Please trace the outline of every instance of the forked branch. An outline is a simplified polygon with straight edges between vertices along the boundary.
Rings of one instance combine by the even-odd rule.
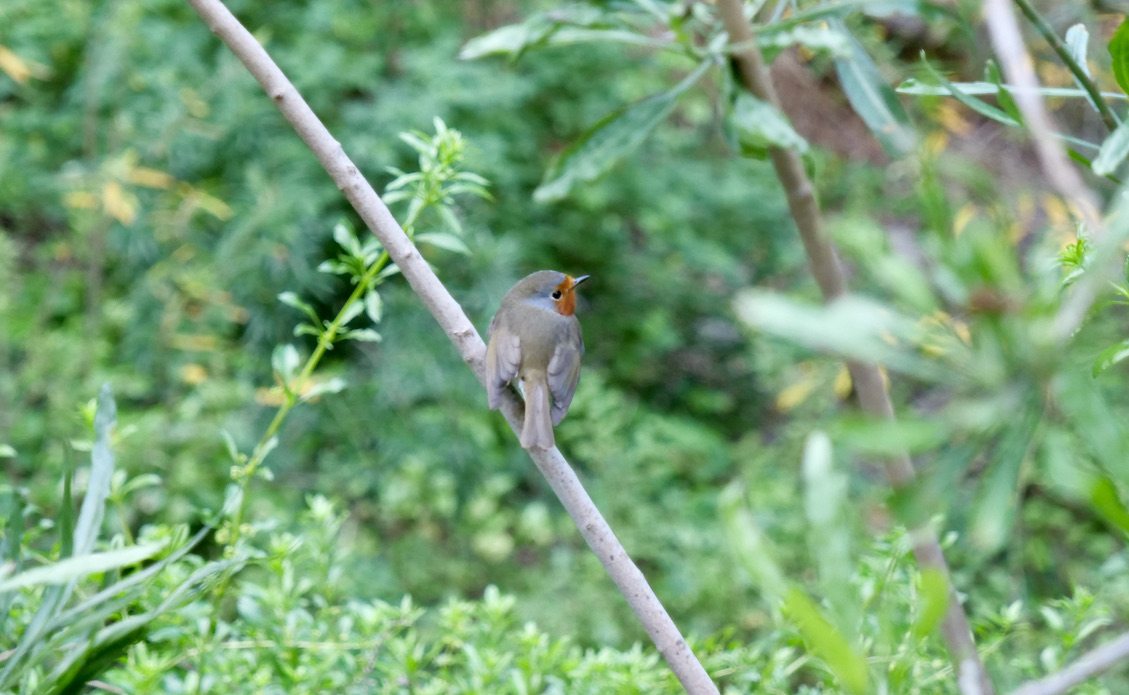
[[[847,286],[845,276],[834,246],[824,229],[813,186],[798,155],[791,149],[771,148],[770,153],[776,173],[786,192],[791,212],[809,260],[809,264],[826,301],[830,302],[846,294]],[[957,675],[959,687],[964,695],[991,695],[993,690],[977,651],[967,617],[957,595],[939,541],[931,527],[926,525],[911,530],[914,556],[919,566],[939,572],[946,580],[948,587],[948,606],[940,627]],[[779,109],[780,102],[758,46],[753,39],[742,0],[718,0],[718,5],[731,44],[744,47],[733,54],[742,83],[752,94]],[[848,362],[847,366],[863,410],[875,417],[893,420],[893,406],[877,365]],[[904,487],[914,479],[915,473],[908,453],[902,451],[886,460],[887,477],[894,487]]]

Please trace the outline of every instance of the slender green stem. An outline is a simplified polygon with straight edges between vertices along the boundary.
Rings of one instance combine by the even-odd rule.
[[[1086,68],[1076,61],[1065,44],[1050,25],[1038,12],[1028,0],[1014,0],[1020,10],[1061,59],[1088,95],[1091,102],[1099,114],[1106,128],[1111,132],[1119,126],[1119,120],[1113,112],[1097,86],[1087,72]]]
[[[225,545],[234,549],[241,535],[241,529],[247,503],[247,488],[270,449],[268,444],[278,431],[291,410],[297,403],[303,386],[309,379],[327,350],[331,348],[343,324],[346,310],[355,302],[360,301],[363,295],[371,286],[377,275],[389,261],[389,255],[386,249],[361,278],[340,311],[321,334],[315,348],[296,379],[285,385],[285,399],[276,412],[271,422],[255,447],[249,460],[238,472],[238,481],[241,488],[240,501],[233,513],[229,536]],[[217,588],[215,606],[220,604],[234,570],[225,573]]]

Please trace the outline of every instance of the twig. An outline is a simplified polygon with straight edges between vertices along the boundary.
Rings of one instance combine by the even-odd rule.
[[[984,0],[984,18],[996,53],[1007,81],[1016,87],[1012,94],[1031,132],[1032,141],[1045,177],[1058,194],[1066,201],[1074,204],[1091,236],[1100,241],[1104,231],[1097,201],[1054,138],[1055,129],[1038,90],[1039,86],[1032,65],[1032,60],[1026,49],[1010,0]],[[1104,258],[1075,284],[1073,293],[1063,303],[1055,319],[1052,338],[1060,342],[1070,337],[1082,322],[1113,266],[1110,258]]]
[[[1013,691],[1010,695],[1058,695],[1129,658],[1129,632],[1085,654],[1061,670],[1042,679],[1030,682]]]
[[[219,0],[187,0],[209,27],[244,64],[302,138],[380,242],[481,383],[484,379],[485,345],[469,319],[418,252],[374,190],[264,49]],[[556,449],[545,451],[528,452],[631,607],[666,661],[688,693],[701,694],[719,692],[640,572],[624,549],[560,452]],[[522,406],[515,394],[506,393],[501,410],[515,433],[521,429]]]
[[[790,149],[772,148],[770,152],[777,175],[784,187],[792,214],[816,280],[826,301],[830,302],[846,294],[846,279],[834,246],[824,230],[813,187],[797,154]],[[926,523],[910,532],[914,555],[919,566],[942,573],[948,587],[948,606],[940,627],[957,675],[958,685],[964,695],[991,695],[993,689],[979,657],[967,617],[956,593],[942,549],[932,528]],[[733,53],[743,85],[756,96],[779,109],[780,104],[769,73],[759,49],[753,41],[741,0],[718,0],[718,6],[730,41],[747,47]],[[874,416],[888,420],[894,420],[893,406],[877,365],[848,362],[847,366],[863,410]],[[895,488],[904,487],[914,479],[915,473],[908,453],[902,452],[886,460],[887,477]]]
[[[1107,130],[1111,132],[1117,128],[1118,120],[1099,89],[1088,73],[1084,65],[1079,64],[1055,31],[1028,0],[1015,0],[1016,5],[1057,54],[1089,96],[1090,100],[1099,114]]]

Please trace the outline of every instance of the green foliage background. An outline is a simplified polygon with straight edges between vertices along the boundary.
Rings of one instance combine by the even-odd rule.
[[[919,579],[886,516],[890,500],[857,430],[841,423],[835,360],[746,328],[732,311],[738,290],[754,285],[816,298],[779,184],[767,163],[732,155],[717,104],[721,80],[706,81],[683,96],[673,118],[607,175],[548,205],[530,199],[552,157],[610,111],[667,88],[686,74],[687,64],[665,54],[601,44],[533,51],[516,62],[456,60],[459,48],[477,34],[530,13],[509,3],[278,2],[230,2],[378,190],[394,178],[385,167],[414,170],[416,154],[396,136],[442,119],[470,141],[465,167],[489,179],[493,201],[457,200],[469,256],[423,245],[423,252],[481,330],[512,281],[545,266],[592,276],[581,312],[588,348],[580,390],[557,438],[598,504],[677,622],[738,691],[793,692],[826,680],[827,666],[799,654],[800,632],[786,626],[741,547],[747,528],[721,500],[726,488],[740,497],[785,575],[814,586],[811,566],[824,550],[802,508],[801,447],[814,428],[845,432],[838,461],[855,512],[844,519],[859,558],[850,585],[883,611],[867,638],[891,646],[920,619]],[[331,232],[340,218],[360,227],[341,195],[237,60],[182,1],[6,0],[0,7],[0,43],[32,68],[26,80],[0,73],[0,438],[15,454],[3,459],[8,490],[27,498],[27,557],[51,558],[62,477],[84,458],[90,400],[107,381],[118,399],[117,469],[139,484],[111,501],[105,525],[111,536],[161,535],[180,523],[197,527],[222,505],[233,465],[220,431],[249,452],[273,416],[271,352],[288,341],[308,356],[315,341],[291,335],[302,316],[275,298],[291,290],[329,317],[352,291],[344,279],[315,270],[338,251]],[[254,644],[267,639],[390,644],[392,667],[349,661],[340,671],[382,686],[414,658],[438,692],[485,662],[442,662],[455,641],[529,659],[529,674],[571,674],[565,692],[599,692],[655,692],[676,687],[648,654],[630,646],[647,638],[479,387],[402,279],[385,282],[381,343],[340,343],[323,364],[322,378],[344,377],[349,388],[295,409],[250,493],[248,520],[259,563],[241,575],[220,614],[249,648],[209,649],[217,618],[198,603],[175,615],[158,645],[144,645],[112,676],[132,692],[208,689],[182,662],[200,658],[217,679],[245,668],[288,692],[339,687],[302,648],[282,658]],[[1024,497],[1007,543],[986,552],[962,540],[948,544],[959,587],[976,587],[968,603],[999,676],[1016,682],[1062,662],[1126,609],[1124,531],[1083,502],[1012,479],[1006,493]],[[1017,220],[1008,203],[1028,194],[1022,183],[1001,192],[962,154],[939,154],[915,172],[847,162],[818,150],[808,159],[861,288],[918,310],[866,264],[890,250],[873,235],[873,219],[947,230],[963,205],[980,204],[983,228],[1002,229]],[[949,512],[947,526],[964,535],[977,518],[976,438],[961,432],[923,460],[941,471],[918,492],[927,512]],[[991,265],[1018,247],[1005,242],[991,248],[928,247],[929,253],[1004,293],[1028,293],[1027,267]],[[939,644],[925,637],[883,657],[904,670],[902,692],[951,692]],[[1113,373],[1095,387],[1085,365],[1083,398],[1107,414],[1125,405],[1124,378]],[[900,408],[961,395],[960,385],[894,382]],[[1118,335],[1115,320],[1089,325],[1076,367]],[[970,40],[960,19],[941,23],[954,54]],[[775,397],[798,383],[808,395],[786,413]],[[1063,433],[1057,471],[1070,466],[1074,435]],[[296,614],[307,631],[281,637],[271,632]],[[1009,350],[1027,339],[1002,325],[998,344]],[[900,78],[913,73],[874,45]],[[1001,357],[1005,375],[1026,367]],[[223,550],[206,544],[196,551],[205,559]],[[931,129],[928,100],[918,116]]]

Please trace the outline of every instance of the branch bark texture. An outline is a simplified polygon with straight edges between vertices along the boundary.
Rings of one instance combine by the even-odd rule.
[[[302,138],[380,242],[481,383],[484,379],[485,345],[471,322],[419,253],[375,191],[261,45],[219,0],[187,0],[208,26],[240,59]],[[673,672],[690,694],[715,694],[719,692],[639,570],[624,549],[558,449],[529,452],[584,537],[626,599]],[[515,394],[507,392],[501,411],[516,434],[522,426],[523,406]]]
[[[770,154],[776,173],[785,190],[791,212],[811,266],[812,271],[826,301],[831,302],[847,293],[845,275],[834,245],[824,230],[812,183],[806,173],[800,158],[792,149],[772,148]],[[946,579],[948,587],[948,606],[941,624],[941,630],[957,675],[958,685],[964,695],[991,695],[993,689],[979,656],[966,615],[956,592],[939,542],[931,527],[926,524],[910,531],[914,555],[920,567],[940,572]],[[742,0],[718,0],[718,7],[731,43],[744,47],[733,54],[742,83],[753,95],[780,110],[780,103],[768,69],[752,35]],[[873,416],[894,420],[894,409],[877,365],[848,361],[847,366],[863,410]],[[916,476],[908,453],[902,452],[887,459],[885,468],[890,484],[897,488],[909,484]]]

